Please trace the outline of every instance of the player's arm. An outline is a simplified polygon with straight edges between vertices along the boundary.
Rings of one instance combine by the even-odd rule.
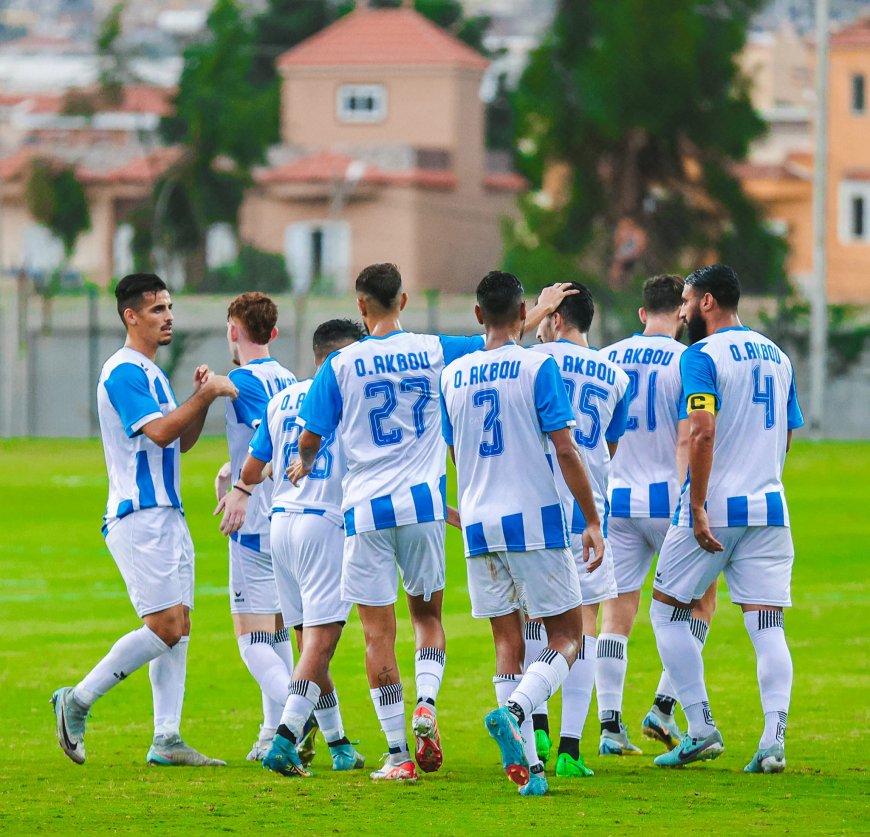
[[[678,422],[677,429],[676,458],[676,465],[678,477],[681,481],[685,479],[687,473],[688,463],[689,437],[689,424],[688,419],[682,419]]]
[[[694,346],[682,353],[680,360],[680,368],[683,396],[681,401],[680,418],[688,418],[688,469],[691,476],[689,498],[695,538],[701,547],[711,553],[722,551],[723,547],[713,535],[706,510],[707,489],[713,460],[713,450],[715,439],[715,416],[720,407],[720,396],[717,384],[717,374],[712,358],[701,349]]]
[[[544,289],[539,296],[536,305],[527,312],[524,328],[524,333],[533,333],[544,318],[555,312],[565,297],[579,292],[571,288],[571,283],[557,283]]]
[[[618,448],[618,444],[626,430],[628,418],[629,395],[628,394],[628,381],[627,376],[623,376],[624,387],[622,396],[617,402],[609,424],[605,433],[605,438],[611,461],[613,458]]]
[[[218,471],[214,481],[217,500],[220,501],[222,497],[226,495],[230,488],[231,476],[231,469],[230,462],[225,462]]]
[[[786,452],[790,451],[793,430],[801,427],[804,423],[802,412],[798,401],[795,384],[793,370],[792,372],[792,379],[790,384],[787,402],[787,437]]]
[[[159,446],[165,448],[177,439],[181,441],[181,451],[186,452],[191,449],[199,437],[209,408],[214,401],[221,397],[229,397],[234,400],[237,396],[237,389],[226,376],[211,375],[206,380],[200,381],[191,397],[177,408],[164,416],[150,421],[141,428],[142,432],[152,441]]]

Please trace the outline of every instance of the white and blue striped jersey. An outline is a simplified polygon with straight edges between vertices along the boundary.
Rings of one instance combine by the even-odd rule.
[[[573,411],[576,424],[573,433],[586,465],[603,533],[606,538],[609,512],[608,486],[610,474],[611,460],[607,443],[619,442],[625,432],[629,399],[629,380],[627,375],[615,365],[606,360],[598,350],[581,346],[567,340],[559,341],[532,346],[532,350],[548,354],[556,360]],[[582,534],[586,527],[586,521],[579,505],[569,489],[559,468],[554,470],[562,504],[571,533]],[[554,451],[550,442],[551,465]]]
[[[442,375],[442,431],[445,441],[454,447],[458,479],[459,508],[467,557],[500,551],[524,551],[565,547],[569,544],[566,522],[550,457],[547,433],[574,426],[574,414],[554,358],[510,343],[496,350],[474,352],[448,365]]]
[[[260,461],[271,462],[274,485],[271,495],[271,513],[291,512],[324,515],[337,525],[342,526],[342,481],[346,471],[346,461],[334,432],[323,439],[312,471],[295,486],[287,478],[286,469],[298,456],[298,441],[301,430],[296,418],[312,384],[312,378],[291,385],[269,401],[264,419],[253,434],[249,450],[250,454]]]
[[[611,466],[610,495],[610,514],[615,517],[632,518],[671,518],[679,497],[680,487],[685,475],[678,474],[676,461],[677,435],[681,397],[680,358],[686,347],[675,339],[664,335],[646,335],[638,333],[601,350],[602,354],[624,371],[629,377],[629,413],[626,428],[617,456]]]
[[[330,355],[318,371],[300,412],[298,424],[325,438],[335,431],[347,459],[348,470],[343,485],[343,511],[347,535],[446,518],[446,450],[440,433],[439,376],[447,362],[483,347],[483,336],[449,337],[398,331],[382,337],[369,336]]]
[[[797,398],[791,362],[778,346],[766,337],[745,327],[732,327],[718,331],[688,348],[681,357],[683,399],[681,407],[683,417],[688,415],[688,405],[693,396],[706,393],[715,397],[716,416],[713,460],[707,490],[706,505],[710,527],[769,526],[789,526],[789,519],[782,479],[788,431],[804,425]],[[690,503],[690,475],[683,489],[673,521],[675,525],[689,527],[693,525]]]
[[[226,427],[232,482],[236,482],[240,477],[242,469],[254,431],[264,415],[269,399],[297,380],[295,376],[272,357],[253,360],[246,364],[229,372],[228,376],[239,392],[236,400],[226,399]],[[269,479],[253,489],[244,525],[230,537],[249,548],[259,552],[269,553],[269,505],[272,485]]]
[[[103,528],[103,535],[119,519],[137,510],[158,507],[182,508],[180,496],[180,443],[178,439],[163,449],[141,431],[145,425],[176,409],[177,403],[167,376],[151,359],[125,346],[111,356],[102,367],[97,390],[98,415],[109,480],[109,492]]]

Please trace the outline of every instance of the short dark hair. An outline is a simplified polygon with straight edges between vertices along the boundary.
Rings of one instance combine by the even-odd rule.
[[[265,345],[269,343],[278,318],[278,311],[277,307],[271,298],[259,292],[246,292],[236,297],[230,304],[228,308],[228,319],[233,319],[243,328],[247,337],[253,342],[260,345]]]
[[[344,345],[361,340],[365,335],[364,329],[358,322],[348,319],[332,319],[320,324],[315,330],[313,336],[313,350],[316,358],[322,358]]]
[[[593,297],[589,289],[581,283],[571,282],[570,287],[579,292],[564,298],[556,310],[564,319],[574,326],[582,333],[587,333],[591,326],[595,310]]]
[[[355,287],[356,292],[367,296],[374,300],[378,305],[386,311],[393,309],[397,303],[402,289],[401,275],[397,266],[391,263],[379,263],[368,266],[361,271],[356,280]]]
[[[476,290],[477,301],[486,323],[500,325],[510,322],[519,315],[519,307],[523,301],[524,291],[522,284],[514,274],[501,271],[491,271],[484,276]]]
[[[115,288],[115,294],[117,302],[117,310],[122,322],[126,325],[124,318],[124,311],[129,308],[137,311],[142,307],[146,294],[159,292],[168,289],[164,281],[154,273],[135,273],[127,275],[120,280]]]
[[[713,264],[698,269],[686,277],[685,284],[695,288],[703,294],[710,293],[722,309],[736,311],[740,297],[740,284],[736,272],[729,266],[722,264]]]
[[[644,282],[642,292],[642,306],[648,314],[669,313],[680,307],[682,303],[682,294],[685,281],[681,276],[674,274],[664,274],[650,277]]]

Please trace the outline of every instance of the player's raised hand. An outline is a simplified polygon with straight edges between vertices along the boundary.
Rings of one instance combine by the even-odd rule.
[[[586,572],[590,573],[597,569],[603,562],[604,554],[604,541],[600,525],[596,524],[597,525],[587,526],[582,535],[583,553],[583,559],[586,564]]]
[[[233,490],[221,497],[213,514],[216,516],[223,513],[223,518],[219,527],[222,534],[228,536],[239,530],[243,526],[246,516],[249,496],[246,492],[239,490]]]
[[[693,509],[693,529],[696,540],[701,548],[710,553],[715,553],[723,551],[724,547],[714,536],[709,525],[709,519],[705,509],[700,509],[696,511]]]
[[[217,474],[215,480],[215,488],[217,500],[220,502],[229,491],[231,480],[230,462],[227,462],[222,465]]]
[[[557,283],[551,286],[544,288],[538,298],[537,305],[543,308],[550,314],[554,312],[559,306],[565,297],[577,294],[577,290],[571,287],[571,283]]]
[[[286,470],[286,475],[290,481],[294,486],[298,485],[299,480],[306,476],[310,473],[310,469],[307,469],[301,459],[297,457]]]

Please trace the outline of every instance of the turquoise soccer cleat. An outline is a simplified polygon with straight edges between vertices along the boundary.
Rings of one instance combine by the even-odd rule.
[[[154,766],[226,766],[226,762],[208,757],[186,744],[178,734],[173,735],[155,735],[146,757],[147,764]]]
[[[56,734],[60,746],[69,759],[78,764],[83,764],[86,759],[84,743],[85,725],[89,710],[83,708],[73,697],[73,687],[63,687],[54,692],[50,701],[53,707],[56,719]]]
[[[518,788],[520,795],[525,796],[543,796],[547,794],[548,790],[548,784],[546,776],[543,769],[539,771],[530,773],[528,782]]]
[[[643,720],[641,727],[642,734],[646,737],[660,742],[666,746],[668,750],[674,749],[681,741],[683,734],[672,715],[665,715],[657,706],[653,706]]]
[[[529,766],[524,750],[524,742],[516,718],[507,708],[503,707],[492,711],[485,716],[485,724],[488,732],[498,745],[501,752],[503,769],[510,780],[520,786],[526,785],[529,779]]]
[[[615,733],[605,730],[601,732],[599,748],[599,755],[614,755],[619,756],[642,755],[642,750],[633,744],[629,738],[627,728],[621,724],[619,733]]]
[[[304,767],[294,744],[288,739],[281,735],[276,735],[273,740],[269,751],[261,763],[264,768],[288,777],[309,777],[313,774]]]
[[[365,758],[361,754],[357,752],[351,743],[329,746],[330,753],[332,760],[332,769],[335,771],[345,771],[358,769],[362,769],[365,765]]]
[[[760,747],[751,761],[744,768],[744,773],[763,773],[767,774],[780,773],[784,771],[786,764],[784,750],[784,745],[777,743],[770,747],[762,749]]]
[[[679,767],[697,761],[713,760],[724,752],[724,743],[720,732],[716,729],[713,733],[703,738],[698,739],[692,738],[686,733],[679,745],[672,750],[659,756],[654,759],[654,764],[666,767]]]

